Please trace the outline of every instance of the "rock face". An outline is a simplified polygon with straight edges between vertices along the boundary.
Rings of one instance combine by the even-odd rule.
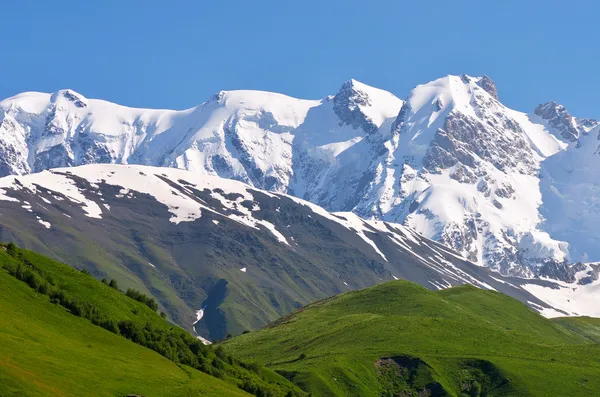
[[[489,77],[448,76],[414,88],[404,102],[389,93],[352,80],[345,82],[336,94],[320,100],[301,100],[278,94],[255,91],[220,92],[201,105],[184,111],[132,109],[85,97],[68,89],[53,94],[25,93],[0,102],[0,175],[20,175],[57,167],[67,167],[93,163],[127,163],[182,168],[197,173],[235,179],[261,189],[294,195],[333,211],[351,211],[365,218],[391,221],[410,226],[423,235],[451,247],[470,260],[506,274],[532,276],[550,260],[560,264],[600,259],[598,188],[600,173],[585,171],[598,168],[598,141],[600,122],[572,117],[563,106],[551,102],[538,106],[530,115],[512,110],[500,103],[496,86]]]
[[[578,140],[580,136],[587,134],[590,130],[599,125],[599,122],[591,119],[577,119],[571,116],[564,106],[553,101],[543,104],[541,104],[535,108],[534,113],[546,122],[550,127],[559,132],[561,137],[571,142]]]

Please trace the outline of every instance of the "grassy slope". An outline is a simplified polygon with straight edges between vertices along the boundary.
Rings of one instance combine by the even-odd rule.
[[[452,395],[459,395],[463,380],[465,364],[470,358],[490,361],[508,382],[488,395],[541,396],[588,396],[600,389],[600,346],[572,331],[542,317],[517,301],[501,294],[465,286],[434,292],[408,282],[397,281],[350,293],[313,304],[282,319],[263,330],[236,337],[225,345],[229,351],[279,370],[294,372],[295,381],[316,395],[329,396],[376,396],[381,390],[375,363],[380,358],[401,355],[418,357],[430,366],[436,380]]]
[[[70,296],[94,305],[100,312],[117,321],[130,320],[142,326],[150,324],[157,329],[171,330],[173,326],[158,316],[158,314],[143,304],[77,270],[30,251],[17,250],[21,258],[14,258],[0,247],[0,359],[0,396],[11,395],[81,395],[85,391],[98,395],[116,395],[135,393],[146,396],[188,396],[192,395],[237,396],[248,395],[236,386],[240,381],[226,374],[226,382],[189,367],[178,365],[156,353],[92,324],[89,320],[75,316],[59,305],[50,303],[48,296],[35,293],[27,284],[8,274],[2,266],[28,261]],[[281,395],[296,388],[285,379],[267,368],[261,368],[260,376],[275,387]],[[261,382],[255,373],[229,363],[232,372],[245,379],[249,377]]]
[[[190,368],[180,367],[158,354],[94,325],[82,318],[71,315],[62,308],[49,302],[47,297],[36,293],[24,283],[14,278],[0,270],[0,363],[0,396],[76,396],[80,395],[115,396],[133,393],[148,396],[185,396],[194,395],[219,396],[249,396],[235,386]]]
[[[597,343],[600,343],[600,318],[582,317],[566,317],[560,318],[553,319],[554,322],[581,335],[590,340]]]

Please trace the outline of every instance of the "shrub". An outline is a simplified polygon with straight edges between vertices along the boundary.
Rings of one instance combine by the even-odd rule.
[[[134,289],[130,288],[126,290],[126,295],[131,298],[144,304],[154,311],[158,310],[158,305],[156,301],[152,298],[147,296],[140,292]]]
[[[12,256],[15,257],[17,252],[17,249],[15,244],[11,242],[7,246],[7,253]]]

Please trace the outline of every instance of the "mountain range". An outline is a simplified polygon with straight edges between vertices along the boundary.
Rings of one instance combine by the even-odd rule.
[[[235,179],[259,189],[296,196],[334,212],[352,212],[365,219],[399,223],[449,247],[471,261],[509,275],[532,277],[548,266],[569,268],[578,262],[591,262],[600,259],[597,223],[599,219],[597,161],[600,122],[571,116],[563,106],[551,101],[523,114],[501,104],[496,86],[489,77],[446,76],[413,89],[404,101],[385,91],[351,80],[344,83],[337,94],[318,100],[304,100],[273,93],[254,91],[222,91],[195,108],[181,111],[135,109],[85,97],[69,89],[50,94],[28,92],[0,101],[0,175],[22,175],[48,169],[96,163],[136,164],[187,169],[196,174]]]

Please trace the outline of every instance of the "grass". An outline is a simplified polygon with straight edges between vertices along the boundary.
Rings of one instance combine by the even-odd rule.
[[[0,396],[50,396],[91,395],[119,396],[129,394],[149,396],[249,396],[241,388],[255,395],[274,397],[300,396],[304,394],[283,377],[269,369],[242,362],[217,349],[202,346],[195,338],[164,320],[152,309],[86,274],[37,254],[12,247],[0,246],[0,357]],[[51,291],[63,293],[70,301],[91,307],[101,318],[113,320],[120,325],[111,332],[68,310],[60,302],[50,303]],[[27,281],[26,273],[38,280],[34,283]],[[185,365],[186,361],[204,373]],[[144,344],[161,353],[139,346]],[[136,334],[123,333],[136,328]],[[43,290],[39,288],[41,282],[46,284]],[[122,323],[131,325],[121,328]]]
[[[554,322],[574,332],[579,334],[593,342],[600,343],[600,318],[582,317],[566,317],[560,318],[553,319]]]
[[[16,396],[76,396],[80,395],[113,396],[136,394],[147,396],[188,396],[192,395],[221,396],[250,396],[235,386],[190,368],[178,366],[160,355],[92,324],[85,319],[71,315],[59,306],[50,303],[46,297],[36,293],[25,284],[13,278],[4,271],[0,271],[0,360],[0,393],[1,397]]]
[[[566,326],[560,321],[549,321],[514,299],[498,293],[465,286],[434,292],[407,281],[395,281],[359,291],[351,292],[310,305],[285,317],[262,330],[239,336],[225,343],[227,351],[277,370],[302,387],[318,396],[363,396],[414,395],[426,388],[435,395],[462,396],[590,396],[600,390],[600,346],[592,341],[590,335],[597,331],[589,331],[588,323],[598,324],[597,320],[584,321],[585,327]],[[436,395],[436,384],[443,390]],[[393,388],[398,394],[389,394]]]

